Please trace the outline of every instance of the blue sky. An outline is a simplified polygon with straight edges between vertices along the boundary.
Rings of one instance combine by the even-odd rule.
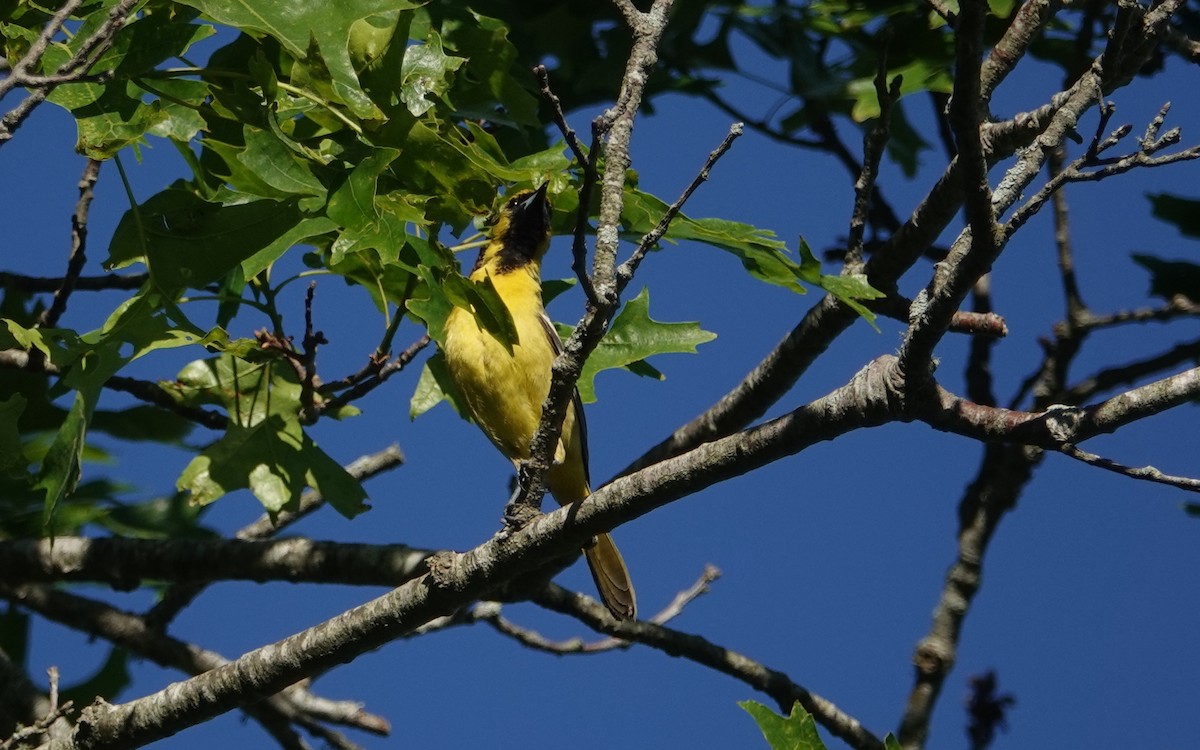
[[[672,623],[789,674],[796,682],[828,698],[880,735],[895,728],[912,682],[911,652],[926,630],[953,552],[957,502],[977,466],[982,446],[917,423],[859,431],[672,504],[616,531],[646,616],[660,609],[711,562],[723,578]],[[1186,747],[1200,734],[1196,571],[1200,569],[1200,522],[1184,517],[1180,490],[1129,480],[1052,454],[998,533],[935,720],[929,748],[965,747],[963,702],[968,677],[992,668],[1018,702],[994,747]],[[317,680],[316,692],[359,701],[392,721],[393,738],[353,737],[365,747],[761,747],[756,728],[735,701],[765,698],[731,679],[643,647],[599,655],[559,657],[535,653],[478,625],[391,644]],[[719,336],[696,354],[659,358],[663,383],[609,371],[598,378],[599,402],[588,409],[593,476],[599,483],[729,390],[817,300],[756,282],[720,250],[687,244],[667,247],[648,258],[626,297],[648,285],[654,319],[697,321]],[[324,420],[314,432],[323,448],[345,462],[398,441],[407,464],[368,484],[374,510],[350,522],[327,508],[290,532],[325,539],[468,549],[497,530],[511,469],[479,433],[444,405],[411,422],[407,405],[419,370],[413,367],[359,403],[365,413],[345,423]],[[685,210],[692,216],[720,216],[772,229],[794,249],[799,233],[819,252],[846,233],[852,199],[851,178],[829,158],[779,146],[750,131],[721,162]],[[1146,305],[1147,275],[1129,259],[1131,251],[1194,259],[1196,246],[1148,216],[1147,192],[1194,193],[1195,165],[1184,164],[1069,189],[1082,292],[1097,313]],[[46,104],[0,153],[0,209],[8,216],[8,266],[36,274],[62,273],[82,157],[73,155],[74,130],[67,114]],[[176,624],[173,634],[232,657],[321,621],[380,593],[379,589],[308,585],[230,583],[213,586]],[[1011,332],[995,349],[993,368],[1000,400],[1006,400],[1041,358],[1037,340],[1062,316],[1048,216],[1040,216],[1018,235],[994,269],[993,297]],[[673,200],[727,130],[730,119],[695,100],[667,96],[635,127],[633,158],[643,189]],[[1189,405],[1083,446],[1124,463],[1195,476],[1198,424]],[[327,377],[358,368],[384,326],[364,294],[330,277],[319,281],[315,318],[332,342],[319,356]],[[879,332],[857,322],[771,412],[784,413],[840,385],[872,358],[897,348],[901,326],[881,319]],[[1194,319],[1097,334],[1078,361],[1077,375],[1149,355],[1197,335]],[[185,451],[108,443],[118,464],[84,467],[88,477],[110,472],[136,482],[131,499],[167,491],[190,458]],[[35,676],[54,663],[71,683],[98,667],[107,648],[45,623],[35,630],[31,663]],[[1131,122],[1139,134],[1164,99],[1194,88],[1195,72],[1172,62],[1162,80],[1118,92],[1116,122]],[[236,712],[163,741],[158,747],[262,746],[271,740]],[[104,166],[93,209],[88,273],[96,273],[126,199],[112,164]],[[184,173],[172,146],[156,141],[140,162],[123,154],[139,201]],[[1042,103],[1059,77],[1044,70],[1006,81],[992,106],[999,117]],[[936,146],[911,185],[887,167],[883,187],[898,214],[907,214],[944,163]],[[580,625],[527,605],[505,605],[507,617],[553,637],[589,636]],[[117,294],[75,294],[62,325],[94,328],[120,300]],[[219,500],[206,519],[230,531],[261,513],[252,496],[241,492]],[[951,334],[939,349],[939,381],[961,394],[966,338]],[[141,359],[132,375],[170,378],[197,352],[182,350]],[[126,700],[158,689],[182,676],[139,661]],[[1178,100],[1167,123],[1184,126],[1184,144],[1200,141],[1200,103]],[[555,238],[544,277],[570,276],[567,238]],[[96,588],[83,591],[136,611],[152,603],[147,593],[117,594]],[[576,290],[554,301],[552,317],[573,324],[583,307]],[[772,101],[739,82],[732,95],[754,113]],[[295,284],[283,304],[293,326],[302,319],[303,285]],[[559,582],[591,593],[587,570],[578,563]],[[910,295],[924,286],[931,269],[922,263],[901,282]],[[908,102],[918,126],[929,123],[927,101]],[[421,333],[405,323],[396,339],[402,347]],[[261,322],[248,317],[234,335],[249,335]],[[744,56],[744,63],[767,76],[766,62]],[[187,310],[199,323],[208,315],[197,302]]]

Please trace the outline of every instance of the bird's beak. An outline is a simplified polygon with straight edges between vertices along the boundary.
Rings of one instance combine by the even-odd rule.
[[[539,204],[544,205],[547,203],[547,198],[548,182],[545,182],[535,190],[521,205],[522,212],[529,211]]]

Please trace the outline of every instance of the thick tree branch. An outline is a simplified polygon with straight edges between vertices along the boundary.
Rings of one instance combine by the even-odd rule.
[[[142,618],[103,603],[41,585],[14,586],[0,582],[0,595],[53,621],[112,642],[163,666],[195,675],[203,674],[229,663],[225,658],[215,653],[163,634],[147,626]],[[261,703],[242,707],[253,717],[285,748],[306,748],[289,724],[300,714],[284,694],[269,697]],[[359,724],[359,728],[376,730],[387,721],[367,715]]]
[[[191,584],[236,580],[395,586],[427,571],[423,562],[432,552],[399,545],[374,545],[315,541],[303,538],[262,541],[211,539],[160,539],[59,537],[52,539],[0,540],[0,569],[4,570],[4,581],[11,585],[36,582],[88,581],[106,583],[119,590],[132,590],[147,580]]]
[[[956,162],[961,165],[965,210],[968,226],[944,263],[938,264],[933,279],[915,302],[910,326],[900,350],[901,367],[913,386],[919,388],[930,375],[934,349],[948,328],[951,318],[980,277],[989,270],[1000,249],[1000,237],[987,172],[989,167],[980,129],[985,116],[980,96],[980,74],[983,26],[987,8],[983,0],[964,0],[961,4],[955,36],[956,59],[954,89],[949,111],[949,123],[954,133],[957,150]]]
[[[234,536],[240,540],[263,540],[269,538],[325,505],[327,500],[315,490],[306,490],[301,496],[296,511],[282,511],[272,516],[266,513],[237,532]],[[204,584],[175,584],[165,590],[156,604],[145,615],[147,622],[161,630],[204,589]],[[397,446],[393,444],[381,451],[360,457],[345,467],[348,473],[359,481],[364,481],[380,473],[399,467],[405,459]]]

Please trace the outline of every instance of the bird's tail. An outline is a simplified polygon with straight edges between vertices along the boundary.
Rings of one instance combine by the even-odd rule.
[[[613,615],[620,620],[633,619],[636,615],[636,597],[629,574],[622,557],[609,533],[596,536],[595,544],[584,550],[585,557],[602,601]]]

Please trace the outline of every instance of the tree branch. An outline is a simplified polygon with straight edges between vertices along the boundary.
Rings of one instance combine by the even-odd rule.
[[[395,586],[426,572],[424,561],[433,552],[400,545],[378,545],[315,541],[305,538],[267,540],[95,538],[58,536],[52,539],[0,540],[0,567],[8,584],[84,581],[106,583],[119,590],[132,590],[148,580],[188,584],[206,584],[221,581],[286,581],[294,583],[333,583],[355,585]]]
[[[80,194],[72,216],[72,241],[67,270],[61,284],[55,291],[51,305],[40,314],[37,321],[37,327],[54,327],[66,308],[68,297],[74,289],[86,260],[86,247],[88,214],[101,164],[99,160],[89,159],[78,184]]]
[[[567,408],[585,360],[598,343],[619,302],[619,290],[616,278],[616,260],[625,177],[630,163],[629,146],[636,114],[648,75],[657,61],[657,45],[665,29],[672,0],[656,0],[648,13],[639,13],[630,3],[614,0],[630,24],[634,38],[617,103],[598,118],[592,129],[596,135],[604,134],[604,169],[600,186],[600,205],[596,236],[592,281],[596,294],[596,302],[591,302],[553,365],[550,390],[543,404],[541,421],[530,442],[530,455],[519,470],[519,489],[504,513],[510,527],[519,524],[537,512],[545,492],[544,480],[560,435]]]
[[[733,650],[719,646],[700,636],[641,621],[618,621],[611,617],[598,602],[557,587],[548,587],[534,598],[537,603],[547,608],[573,617],[594,629],[620,639],[646,645],[672,656],[682,657],[732,677],[769,696],[786,715],[797,701],[826,729],[857,750],[877,750],[883,747],[882,741],[862,726],[858,720],[847,714],[829,700],[806,689],[784,674]]]
[[[473,619],[487,623],[499,632],[530,648],[557,655],[599,653],[616,649],[627,649],[632,643],[614,636],[589,643],[578,637],[563,641],[554,641],[533,630],[516,625],[501,615],[501,606],[495,602],[484,602],[471,609]],[[680,591],[666,607],[646,621],[653,624],[663,625],[678,616],[689,603],[709,591],[709,585],[720,576],[720,571],[708,564],[700,578],[688,588]],[[552,583],[547,586],[555,591],[566,591]],[[584,596],[580,594],[564,594],[568,596]]]
[[[31,90],[27,97],[0,119],[0,147],[12,139],[13,135],[37,106],[60,84],[85,75],[92,64],[110,47],[139,0],[120,0],[109,12],[106,19],[88,38],[84,40],[71,58],[57,69],[54,76]],[[41,59],[46,47],[72,13],[82,4],[79,0],[68,0],[50,21],[29,53],[15,66],[7,79],[0,80],[0,98],[15,85],[25,85],[24,75],[13,75],[19,69],[26,72],[34,67]]]

